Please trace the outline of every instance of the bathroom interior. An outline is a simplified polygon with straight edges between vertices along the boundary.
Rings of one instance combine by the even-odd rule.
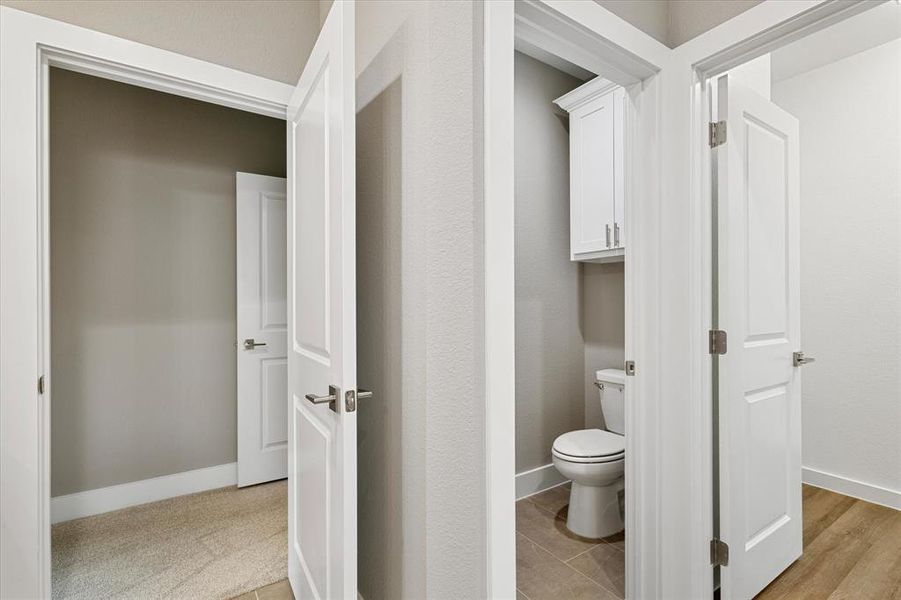
[[[626,244],[623,151],[625,91],[598,75],[518,40],[516,45],[514,98],[516,417],[516,556],[518,597],[533,600],[563,596],[578,598],[623,598],[625,585],[624,530],[624,384],[625,298],[624,277]]]

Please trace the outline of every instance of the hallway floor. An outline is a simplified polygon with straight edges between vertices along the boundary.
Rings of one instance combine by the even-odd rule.
[[[566,484],[516,502],[516,568],[518,600],[613,600],[624,598],[625,566],[623,533],[599,540],[580,537],[570,532],[565,525],[570,491],[570,485]]]
[[[228,599],[287,577],[287,485],[285,480],[241,489],[231,487],[178,497],[57,524],[52,527],[52,596],[54,600],[111,598]],[[281,598],[281,596],[259,594],[260,600]],[[264,591],[275,593],[277,588]]]
[[[803,555],[757,596],[758,600],[794,599],[798,598],[876,600],[901,599],[901,511],[870,503],[822,489],[805,485],[803,489]]]

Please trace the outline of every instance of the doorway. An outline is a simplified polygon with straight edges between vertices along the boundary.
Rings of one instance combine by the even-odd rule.
[[[599,585],[600,594],[624,594],[629,597],[653,596],[657,585],[650,553],[658,530],[659,507],[652,498],[658,482],[655,473],[656,437],[646,433],[654,429],[656,395],[652,386],[645,387],[642,372],[652,373],[657,363],[650,336],[656,316],[657,278],[653,237],[658,209],[657,165],[652,144],[660,109],[658,73],[670,51],[663,46],[601,27],[603,8],[585,5],[566,8],[531,2],[486,4],[486,76],[486,182],[486,360],[488,427],[488,498],[489,596],[514,596],[518,579],[525,582],[526,573],[517,573],[517,532],[524,521],[522,513],[542,497],[523,498],[513,511],[519,492],[530,486],[533,493],[568,481],[551,463],[551,442],[541,449],[541,464],[519,474],[512,434],[519,419],[521,352],[516,340],[523,321],[508,308],[516,305],[520,282],[514,274],[521,237],[516,234],[520,198],[516,195],[517,150],[514,132],[515,110],[518,106],[514,74],[517,61],[536,61],[541,67],[564,72],[572,67],[586,79],[606,80],[624,92],[624,215],[620,224],[623,244],[615,244],[615,209],[608,220],[586,216],[588,236],[581,241],[603,247],[576,249],[581,258],[599,258],[606,252],[619,253],[620,265],[592,265],[614,279],[620,277],[620,325],[621,347],[592,368],[578,363],[574,394],[579,414],[587,410],[586,389],[595,390],[596,371],[618,366],[624,382],[624,521],[624,542],[588,544],[587,550],[620,552],[619,575],[606,582],[618,591]],[[569,504],[570,489],[558,486],[543,493],[556,496],[539,514],[549,513],[550,529],[570,531],[558,512]],[[556,221],[571,232],[567,219],[570,197],[558,192]],[[531,242],[548,244],[547,231],[537,230]],[[567,236],[562,259],[568,267],[573,257]],[[600,396],[591,398],[591,409],[600,420]],[[549,101],[547,117],[561,125]],[[577,415],[571,426],[577,429],[586,427]],[[610,228],[610,244],[607,248],[605,222]],[[525,379],[539,374],[523,373]]]
[[[50,299],[53,396],[50,439],[52,598],[179,595],[199,597],[231,597],[286,577],[287,491],[284,482],[238,490],[235,486],[238,433],[236,353],[245,351],[237,346],[236,257],[241,240],[236,225],[236,170],[285,176],[283,121],[52,67],[49,74],[50,194]]]
[[[901,229],[899,163],[898,82],[901,5],[884,2],[738,66],[711,80],[709,90],[714,125],[711,130],[715,236],[713,319],[720,340],[710,338],[714,362],[714,493],[714,533],[718,547],[711,550],[724,597],[776,598],[816,588],[818,594],[886,598],[901,589],[898,578],[866,576],[884,553],[898,554],[896,529],[901,526],[901,488],[898,439],[901,423],[896,404],[901,350],[898,339],[899,233]],[[888,132],[874,142],[864,132],[879,128]],[[855,312],[866,305],[867,318]]]

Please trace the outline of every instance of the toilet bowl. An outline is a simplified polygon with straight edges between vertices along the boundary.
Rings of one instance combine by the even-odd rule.
[[[560,473],[572,482],[566,527],[575,534],[589,538],[603,538],[622,531],[624,526],[619,501],[619,492],[624,489],[624,436],[598,429],[589,429],[570,432],[560,436],[555,440],[552,451],[553,464]]]
[[[624,527],[619,495],[624,488],[625,441],[624,432],[624,399],[625,371],[618,369],[604,369],[596,372],[596,383],[607,430],[587,429],[568,432],[557,437],[552,446],[552,458],[555,468],[566,478],[572,481],[567,521],[567,528],[575,534],[590,538],[602,538],[621,532]]]

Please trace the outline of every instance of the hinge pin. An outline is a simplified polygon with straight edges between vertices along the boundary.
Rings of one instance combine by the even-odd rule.
[[[724,355],[727,351],[727,333],[725,330],[709,330],[709,353],[712,355]]]
[[[727,544],[721,540],[717,539],[712,539],[710,543],[710,561],[712,566],[728,566],[729,562],[729,548]]]
[[[726,121],[710,122],[709,125],[709,147],[714,148],[723,144],[726,142]]]

